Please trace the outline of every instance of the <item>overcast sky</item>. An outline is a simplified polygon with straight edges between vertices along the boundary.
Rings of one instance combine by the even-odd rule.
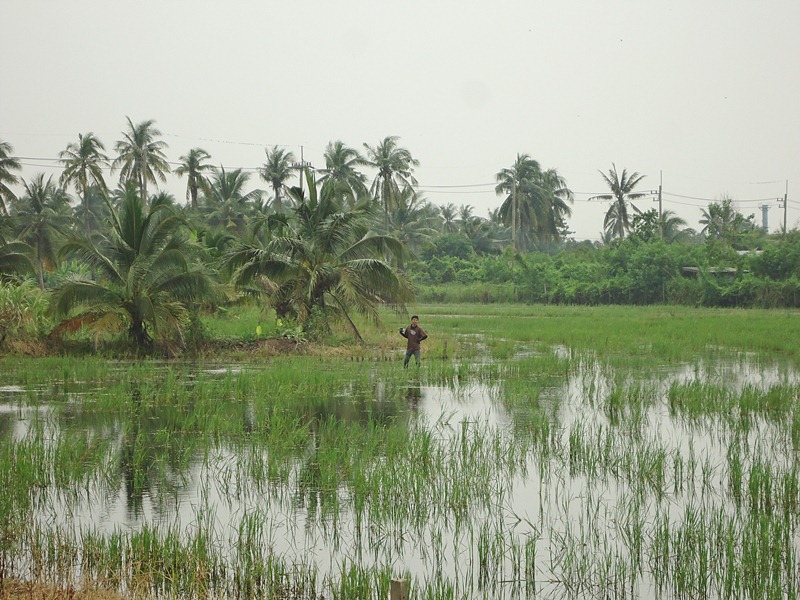
[[[127,122],[155,119],[173,161],[197,145],[211,153],[214,164],[255,169],[265,162],[264,147],[280,144],[321,168],[326,143],[338,139],[360,149],[393,134],[422,163],[415,173],[426,198],[437,204],[471,204],[480,217],[501,204],[494,192],[495,174],[524,152],[563,176],[576,195],[569,224],[577,239],[599,239],[606,205],[588,198],[607,190],[598,171],[615,166],[646,175],[639,190],[656,190],[663,172],[663,204],[696,228],[701,208],[727,194],[737,202],[738,209],[761,224],[761,205],[769,204],[769,231],[782,229],[784,214],[777,201],[789,186],[788,228],[800,226],[800,5],[799,1],[539,1],[339,0],[333,1],[139,0],[135,2],[72,0],[1,0],[3,66],[0,93],[0,135],[24,161],[24,179],[38,172],[61,173],[51,160],[81,133],[95,132],[111,154]],[[186,183],[176,178],[164,186],[182,200]],[[636,203],[643,211],[658,205],[647,199]],[[251,187],[267,187],[253,175]]]

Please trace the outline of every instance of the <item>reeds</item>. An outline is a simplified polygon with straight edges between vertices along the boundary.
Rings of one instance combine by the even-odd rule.
[[[391,577],[410,579],[413,598],[636,597],[782,598],[797,597],[800,499],[796,452],[800,435],[800,383],[786,347],[757,337],[771,334],[769,313],[747,313],[757,323],[746,355],[730,333],[741,317],[736,312],[612,309],[488,308],[493,312],[440,317],[428,310],[427,327],[458,338],[456,355],[446,360],[428,356],[419,371],[409,375],[395,360],[348,360],[302,356],[231,365],[148,362],[121,365],[93,359],[4,360],[1,385],[15,386],[0,404],[0,577],[47,580],[62,585],[88,584],[162,597],[386,598]],[[776,328],[787,329],[786,315],[773,315]]]

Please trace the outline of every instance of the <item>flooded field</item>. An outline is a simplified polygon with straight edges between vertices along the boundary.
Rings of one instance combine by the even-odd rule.
[[[78,585],[87,581],[129,592],[161,595],[292,598],[387,598],[390,578],[408,579],[413,598],[784,598],[797,596],[800,505],[797,452],[800,441],[800,378],[792,362],[769,354],[712,348],[696,356],[647,361],[556,345],[463,336],[457,358],[425,360],[422,369],[403,371],[400,362],[347,361],[306,357],[279,358],[264,364],[189,364],[152,362],[122,366],[96,360],[37,366],[35,361],[7,361],[0,377],[0,575]]]

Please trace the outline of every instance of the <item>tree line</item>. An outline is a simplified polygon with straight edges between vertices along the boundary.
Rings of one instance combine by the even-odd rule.
[[[32,277],[40,290],[47,290],[49,315],[58,323],[55,331],[125,331],[136,346],[151,350],[155,342],[180,345],[187,325],[198,311],[258,295],[266,299],[280,317],[324,331],[341,321],[360,339],[354,313],[376,318],[379,305],[409,303],[418,289],[424,298],[435,286],[512,286],[514,300],[559,302],[710,302],[711,292],[691,295],[681,268],[691,265],[701,267],[694,279],[719,286],[723,266],[740,274],[796,277],[796,270],[770,254],[770,249],[792,240],[767,236],[726,197],[703,210],[703,229],[697,233],[671,212],[639,211],[632,202],[643,195],[635,190],[644,176],[615,167],[600,173],[610,192],[598,197],[611,202],[604,219],[602,243],[579,242],[571,238],[568,223],[574,198],[565,179],[553,168],[544,168],[527,154],[519,154],[512,165],[495,174],[499,207],[480,218],[469,205],[436,206],[422,197],[413,171],[420,164],[394,135],[359,150],[339,140],[327,144],[324,168],[310,169],[285,148],[265,147],[265,161],[256,174],[267,189],[251,187],[252,172],[213,166],[209,152],[193,147],[172,166],[166,157],[167,145],[152,119],[136,123],[129,118],[110,156],[104,143],[90,131],[58,153],[62,172],[56,179],[39,172],[26,180],[10,143],[0,140],[0,276],[6,286]],[[186,179],[186,203],[181,203],[158,187],[170,173]],[[651,274],[630,269],[637,264],[650,265]],[[740,252],[763,251],[745,259]],[[107,173],[119,177],[112,188]]]

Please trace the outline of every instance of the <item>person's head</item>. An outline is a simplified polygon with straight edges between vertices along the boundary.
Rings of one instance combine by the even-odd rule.
[[[419,320],[419,318],[416,314],[411,317],[411,321],[412,325],[417,325]]]

